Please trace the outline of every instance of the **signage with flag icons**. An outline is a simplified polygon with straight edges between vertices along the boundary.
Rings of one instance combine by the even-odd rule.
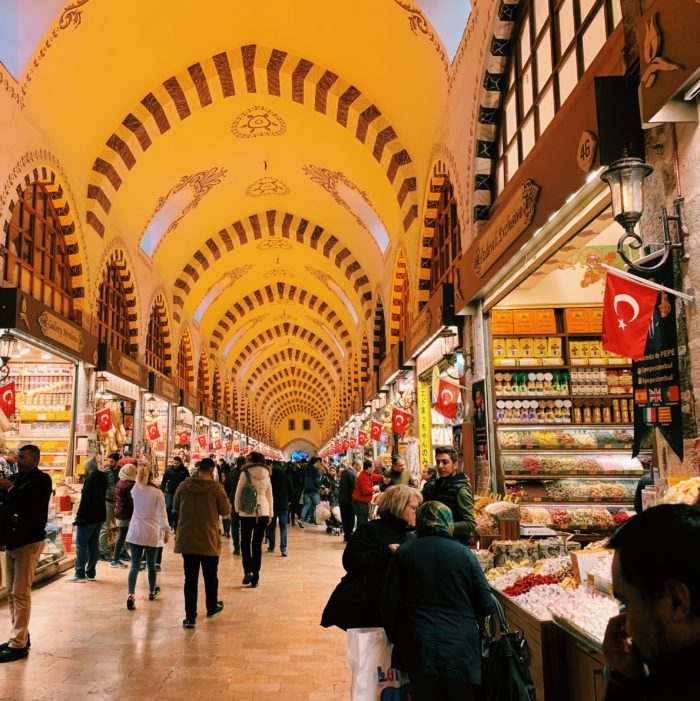
[[[12,417],[15,413],[16,407],[16,393],[15,382],[12,381],[0,387],[0,408],[8,419]]]
[[[392,414],[392,431],[397,434],[404,435],[410,416],[408,413],[398,409],[393,409]]]
[[[370,436],[373,441],[379,441],[381,437],[382,429],[382,424],[376,421],[372,421],[370,431]]]
[[[197,443],[200,448],[205,448],[207,444],[206,436],[203,434],[201,434],[197,436]]]
[[[602,345],[604,350],[637,360],[641,359],[645,354],[646,339],[657,299],[659,295],[658,291],[643,284],[609,273],[606,278],[606,282],[603,309],[602,332]]]
[[[186,430],[182,430],[177,432],[177,436],[179,445],[183,446],[189,444],[189,432]]]
[[[97,427],[102,433],[106,433],[111,430],[113,426],[111,417],[111,413],[109,408],[105,408],[96,412]]]
[[[366,445],[367,441],[367,433],[363,431],[358,432],[357,442],[358,446],[363,447]]]
[[[458,406],[460,391],[460,387],[441,378],[439,384],[437,401],[434,408],[436,412],[449,419],[455,418]]]
[[[159,439],[161,435],[160,433],[159,426],[157,420],[152,422],[148,423],[146,427],[149,440],[154,441]]]

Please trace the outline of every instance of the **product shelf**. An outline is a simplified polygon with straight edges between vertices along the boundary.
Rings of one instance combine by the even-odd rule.
[[[542,473],[534,474],[531,472],[524,473],[508,472],[503,475],[506,482],[514,482],[524,480],[540,481],[547,480],[585,479],[603,481],[614,481],[623,478],[636,478],[643,474],[643,470],[633,471],[630,470],[611,473],[607,472],[565,473]]]

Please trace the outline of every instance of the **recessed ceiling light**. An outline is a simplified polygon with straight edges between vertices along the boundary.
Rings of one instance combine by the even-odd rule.
[[[51,355],[47,353],[43,353],[41,356],[42,359],[47,360],[51,360],[52,358],[52,356]]]

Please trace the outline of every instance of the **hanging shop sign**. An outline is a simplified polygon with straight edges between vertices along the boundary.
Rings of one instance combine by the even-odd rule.
[[[413,359],[432,342],[439,332],[448,326],[458,325],[458,321],[455,314],[454,293],[454,287],[452,283],[444,283],[430,298],[415,320],[408,331],[404,342],[406,359]]]
[[[147,390],[149,386],[148,376],[149,372],[147,368],[139,363],[129,356],[116,349],[113,348],[104,343],[98,344],[98,359],[97,370],[108,372],[122,379],[132,383],[143,389]]]
[[[42,303],[17,288],[1,288],[0,293],[0,327],[11,329],[14,328],[63,351],[73,357],[81,359],[92,366],[97,363],[97,339],[79,326],[64,318]]]
[[[639,95],[642,123],[649,125],[666,121],[697,121],[696,106],[691,96],[684,97],[684,93],[692,81],[697,79],[696,73],[700,65],[700,44],[697,37],[697,31],[700,24],[700,2],[679,2],[675,0],[658,0],[649,5],[637,24],[636,31],[640,57],[640,78]]]
[[[180,405],[190,410],[193,414],[198,412],[199,408],[199,403],[196,396],[184,390],[180,390]]]
[[[367,405],[375,398],[378,393],[378,377],[376,372],[372,370],[370,374],[369,378],[364,388],[363,394],[365,405]]]
[[[432,463],[432,432],[430,390],[430,384],[419,380],[417,388],[418,428],[419,448],[419,459],[421,471],[427,465]]]
[[[386,354],[379,367],[379,386],[386,389],[396,378],[400,371],[407,369],[403,364],[403,342],[398,340]]]
[[[357,415],[358,414],[362,411],[363,406],[362,397],[360,396],[355,396],[354,400],[353,401],[353,414]]]
[[[209,403],[205,401],[200,401],[199,414],[207,418],[211,421],[216,421],[216,413],[214,407]]]
[[[148,391],[153,394],[169,402],[176,404],[180,403],[180,390],[176,385],[158,373],[150,370],[149,374]]]
[[[683,461],[683,420],[680,397],[680,380],[675,303],[663,290],[658,297],[648,330],[644,358],[633,363],[634,425],[634,442],[633,457],[638,455],[645,440],[654,427],[658,428],[680,460]],[[654,271],[653,277],[655,282],[670,287],[674,286],[673,268],[669,261],[662,271]]]

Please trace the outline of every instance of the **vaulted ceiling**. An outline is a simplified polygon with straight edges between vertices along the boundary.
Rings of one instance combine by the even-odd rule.
[[[415,3],[408,0],[269,0],[261,2],[202,1],[74,0],[65,4],[41,42],[53,37],[43,53],[39,44],[20,81],[24,112],[62,162],[85,225],[88,259],[98,260],[100,249],[117,236],[126,241],[146,275],[137,280],[147,300],[155,285],[164,287],[175,330],[187,323],[275,425],[302,405],[328,429],[333,419],[332,409],[365,333],[371,339],[375,301],[389,290],[395,257],[404,250],[411,266],[416,264],[419,233],[418,217],[430,167],[430,150],[446,104],[448,58],[439,37]]]

